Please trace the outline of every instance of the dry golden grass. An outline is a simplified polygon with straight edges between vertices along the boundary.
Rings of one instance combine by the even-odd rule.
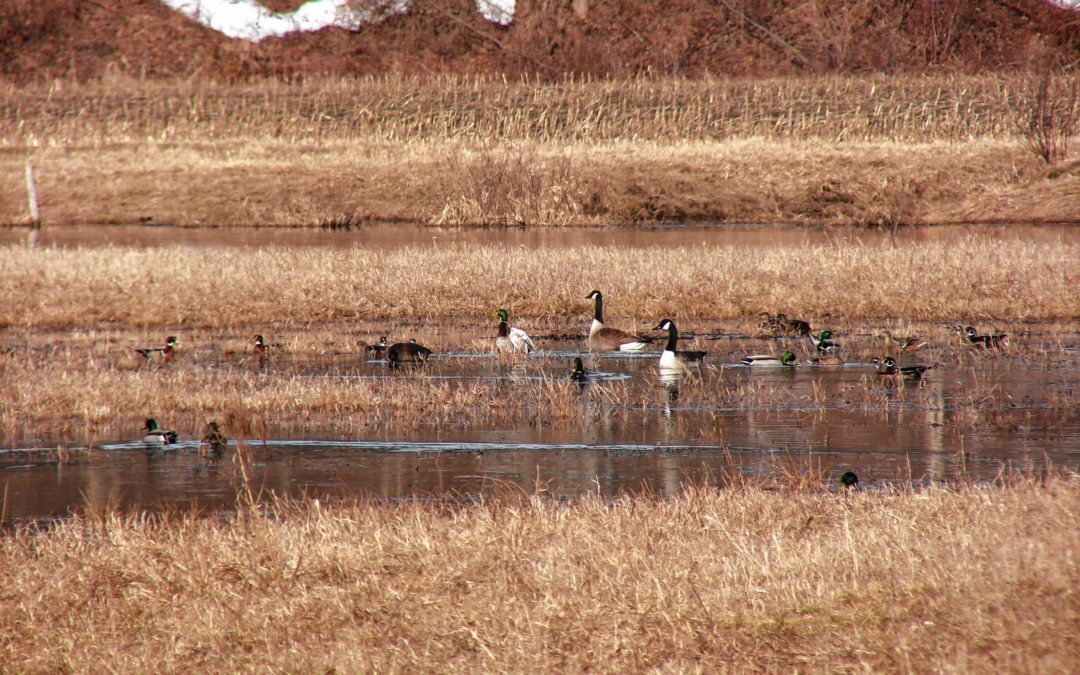
[[[329,80],[292,85],[268,82],[243,87],[185,84],[56,85],[50,88],[9,89],[0,116],[0,223],[24,223],[23,162],[28,157],[37,167],[43,217],[47,224],[145,222],[188,225],[328,225],[376,220],[469,224],[616,224],[671,221],[843,223],[878,226],[965,221],[1075,221],[1080,205],[1080,172],[1074,162],[1047,168],[1026,147],[1022,132],[1035,81],[1028,76],[946,78],[832,78],[753,81],[687,80],[588,81],[547,84],[472,79],[412,80]]]
[[[748,251],[740,247],[716,245],[685,247],[582,246],[534,250],[502,245],[414,245],[392,250],[267,247],[261,250],[214,247],[24,249],[10,246],[0,252],[0,284],[9,291],[0,310],[0,326],[32,330],[106,325],[145,329],[164,334],[201,327],[304,326],[328,321],[469,319],[489,316],[493,307],[508,306],[516,317],[563,317],[563,331],[576,332],[592,309],[584,297],[593,287],[605,291],[610,319],[629,316],[653,323],[661,317],[720,319],[755,316],[762,311],[849,318],[902,317],[910,321],[1000,317],[1018,320],[1041,320],[1079,316],[1080,242],[1065,230],[1057,241],[1029,242],[966,234],[950,241],[867,244],[854,240],[816,245],[784,245]]]
[[[7,575],[0,597],[0,653],[7,668],[23,671],[152,670],[449,672],[815,670],[1072,673],[1080,657],[1080,568],[1075,553],[1080,547],[1080,478],[1068,475],[946,490],[830,494],[809,483],[801,489],[694,488],[675,499],[626,498],[609,503],[590,498],[560,505],[535,496],[473,505],[282,505],[261,514],[245,508],[228,520],[187,516],[92,516],[61,522],[45,532],[26,529],[0,538],[0,559]]]

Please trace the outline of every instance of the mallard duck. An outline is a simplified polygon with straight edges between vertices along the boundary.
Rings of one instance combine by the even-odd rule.
[[[840,348],[839,344],[832,340],[832,334],[830,330],[823,330],[817,337],[813,333],[808,331],[806,334],[808,338],[813,344],[815,349],[818,354],[834,354],[838,352]]]
[[[792,352],[788,351],[778,357],[774,355],[768,354],[750,355],[743,358],[740,362],[743,365],[755,367],[794,367],[796,364],[796,357]]]
[[[825,356],[809,358],[808,364],[814,366],[837,366],[844,365],[845,362],[843,358],[837,355],[827,355]]]
[[[210,421],[206,425],[201,443],[200,451],[204,445],[208,450],[210,454],[216,457],[220,457],[226,448],[228,442],[226,437],[220,430],[218,422],[214,421]]]
[[[523,329],[508,326],[508,311],[500,307],[494,315],[500,319],[495,344],[496,352],[521,352],[526,354],[535,350],[535,346],[531,339]]]
[[[644,337],[615,328],[606,327],[603,322],[602,314],[603,310],[603,299],[600,290],[593,290],[585,299],[594,299],[594,318],[590,328],[590,334],[589,339],[591,348],[607,351],[642,351],[653,342],[652,338]]]
[[[785,334],[806,335],[811,332],[810,324],[805,321],[797,319],[789,319],[782,313],[778,313],[774,320],[775,325],[778,331]]]
[[[879,361],[877,373],[882,376],[899,376],[905,379],[914,381],[918,381],[922,379],[926,371],[932,368],[932,366],[916,365],[898,366],[894,358],[890,356],[886,356]]]
[[[916,337],[894,337],[889,329],[882,329],[876,333],[877,337],[884,340],[886,353],[891,353],[895,350],[900,351],[916,351],[928,345],[928,341],[922,341]]]
[[[176,431],[159,429],[157,421],[153,418],[146,418],[143,429],[146,433],[142,439],[144,443],[157,446],[176,443],[178,439],[178,435]]]
[[[395,365],[409,363],[424,363],[433,352],[431,349],[417,343],[414,338],[407,342],[400,342],[392,344],[387,348],[386,357],[390,364]]]
[[[840,478],[840,483],[845,489],[854,490],[858,489],[859,481],[858,477],[853,471],[846,471]]]
[[[140,354],[143,358],[148,360],[156,357],[160,357],[166,362],[171,360],[179,344],[177,336],[167,336],[164,348],[137,348],[133,350]]]
[[[575,382],[584,383],[588,381],[591,372],[585,369],[582,359],[579,357],[575,357],[573,364],[573,368],[570,373],[570,379]]]
[[[676,368],[682,365],[693,364],[702,362],[707,353],[706,351],[677,350],[678,333],[676,326],[671,319],[663,319],[653,330],[668,330],[668,339],[664,350],[661,355],[659,363],[661,368]]]
[[[976,329],[972,326],[967,326],[962,329],[957,326],[967,343],[987,349],[995,349],[1003,347],[1007,344],[1007,333],[993,333],[982,335],[978,335]]]

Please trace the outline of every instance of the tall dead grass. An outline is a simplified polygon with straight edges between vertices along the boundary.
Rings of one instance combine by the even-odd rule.
[[[264,513],[243,509],[230,520],[171,514],[75,517],[43,531],[26,528],[0,538],[0,559],[7,576],[0,598],[0,652],[6,665],[17,670],[71,670],[526,671],[759,670],[1072,671],[1080,657],[1076,512],[1080,509],[1080,481],[1072,475],[945,490],[833,494],[811,488],[769,491],[753,486],[722,490],[694,487],[676,499],[625,498],[610,503],[591,498],[569,503],[510,498],[469,506],[280,504]]]
[[[748,252],[738,247],[717,245],[658,248],[634,246],[580,246],[532,250],[504,245],[443,245],[436,241],[387,251],[357,247],[342,250],[278,247],[258,249],[170,246],[147,249],[120,246],[0,250],[0,285],[9,290],[0,311],[0,325],[28,329],[83,327],[100,323],[165,330],[376,319],[431,319],[487,316],[493,307],[512,306],[517,317],[567,317],[567,327],[580,324],[592,309],[583,294],[598,287],[608,296],[610,320],[623,316],[726,319],[785,309],[815,316],[904,317],[909,320],[937,320],[964,316],[1048,319],[1079,316],[1080,244],[1065,231],[1058,241],[1028,242],[972,234],[934,243],[914,240],[868,244],[855,239],[815,245],[782,245]]]

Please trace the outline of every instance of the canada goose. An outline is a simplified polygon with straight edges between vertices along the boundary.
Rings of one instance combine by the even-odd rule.
[[[933,366],[917,365],[898,366],[894,358],[889,355],[880,360],[877,374],[883,376],[899,376],[905,379],[913,381],[920,381],[924,375]]]
[[[508,312],[500,307],[494,315],[500,319],[495,344],[496,352],[517,352],[528,353],[535,350],[535,346],[531,339],[523,329],[508,326]]]
[[[156,357],[160,357],[166,362],[171,361],[178,345],[180,345],[176,336],[168,336],[166,339],[165,347],[161,348],[137,348],[133,350],[140,354],[143,358],[148,360]]]
[[[387,348],[386,357],[390,364],[390,366],[407,363],[424,363],[433,352],[428,348],[419,344],[414,339],[407,342],[400,342],[392,344]]]
[[[928,341],[921,341],[916,337],[894,337],[888,329],[882,329],[876,333],[877,337],[884,340],[886,353],[892,353],[895,347],[897,351],[916,351],[928,345]]]
[[[668,339],[659,364],[661,368],[674,368],[683,365],[702,362],[707,353],[706,351],[677,350],[677,344],[678,336],[677,329],[673,321],[669,319],[663,319],[653,330],[668,330]]]
[[[177,432],[170,430],[165,430],[159,429],[157,421],[153,418],[146,418],[143,430],[147,432],[142,439],[144,443],[154,446],[160,446],[172,444],[177,442],[178,436]]]
[[[591,348],[607,351],[641,351],[653,342],[652,338],[644,337],[618,329],[604,326],[602,317],[603,307],[603,299],[600,290],[593,290],[585,299],[594,299],[594,318],[590,328],[589,342]]]
[[[811,330],[808,322],[797,319],[789,319],[782,313],[778,313],[774,320],[774,324],[779,332],[786,334],[803,335],[809,334]]]
[[[832,340],[832,334],[830,330],[822,330],[819,336],[814,336],[813,333],[808,331],[806,334],[808,338],[813,344],[815,349],[818,354],[834,354],[839,351],[840,345]]]
[[[214,421],[209,421],[204,429],[204,435],[201,442],[200,449],[201,452],[204,445],[210,454],[215,457],[220,457],[227,446],[227,440],[224,434],[220,430],[218,422]]]
[[[957,325],[957,330],[961,331],[962,337],[970,344],[988,349],[996,349],[1007,345],[1007,333],[992,333],[984,335],[978,335],[976,329],[972,326],[967,326],[961,330]]]
[[[750,355],[743,358],[740,362],[743,365],[755,367],[794,367],[796,364],[796,357],[792,352],[788,351],[783,353],[780,357],[765,354],[757,355]]]

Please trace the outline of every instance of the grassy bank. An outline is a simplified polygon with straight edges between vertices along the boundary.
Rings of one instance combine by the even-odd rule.
[[[701,80],[568,81],[554,84],[480,79],[404,80],[328,80],[292,85],[270,82],[242,87],[182,84],[63,85],[8,90],[0,121],[0,222],[17,223],[26,219],[22,164],[27,157],[37,165],[43,217],[51,224],[155,222],[160,224],[346,226],[369,220],[480,225],[543,225],[678,222],[787,222],[880,225],[974,221],[1075,222],[1080,202],[1080,171],[1074,163],[1042,164],[1025,144],[1037,80],[1027,75],[943,78],[820,78],[753,81]]]
[[[487,317],[496,307],[508,306],[516,317],[561,317],[564,331],[577,331],[593,310],[585,295],[595,287],[604,290],[610,320],[625,316],[654,323],[662,317],[729,319],[779,311],[818,317],[902,317],[908,320],[948,320],[965,317],[1047,320],[1080,316],[1080,301],[1074,291],[1080,283],[1080,242],[1066,230],[1057,241],[1028,242],[962,234],[947,241],[868,244],[856,239],[816,245],[781,244],[749,255],[741,247],[717,245],[669,248],[589,246],[532,250],[502,245],[414,245],[391,250],[268,247],[264,249],[168,246],[148,249],[116,247],[29,250],[10,246],[0,256],[0,280],[10,291],[0,311],[0,326],[28,329],[71,328],[99,324],[160,331],[202,327],[285,326],[349,320],[424,320]]]
[[[515,498],[470,507],[285,505],[264,515],[245,510],[229,521],[187,516],[77,518],[45,532],[23,531],[0,538],[0,559],[9,574],[0,598],[0,652],[6,665],[21,670],[247,670],[600,671],[761,669],[1070,672],[1080,657],[1076,511],[1080,508],[1080,480],[1069,475],[1045,481],[1018,479],[1006,486],[838,495],[807,487],[767,491],[757,487],[689,490],[677,500],[627,499],[608,504],[590,499],[568,504]]]

